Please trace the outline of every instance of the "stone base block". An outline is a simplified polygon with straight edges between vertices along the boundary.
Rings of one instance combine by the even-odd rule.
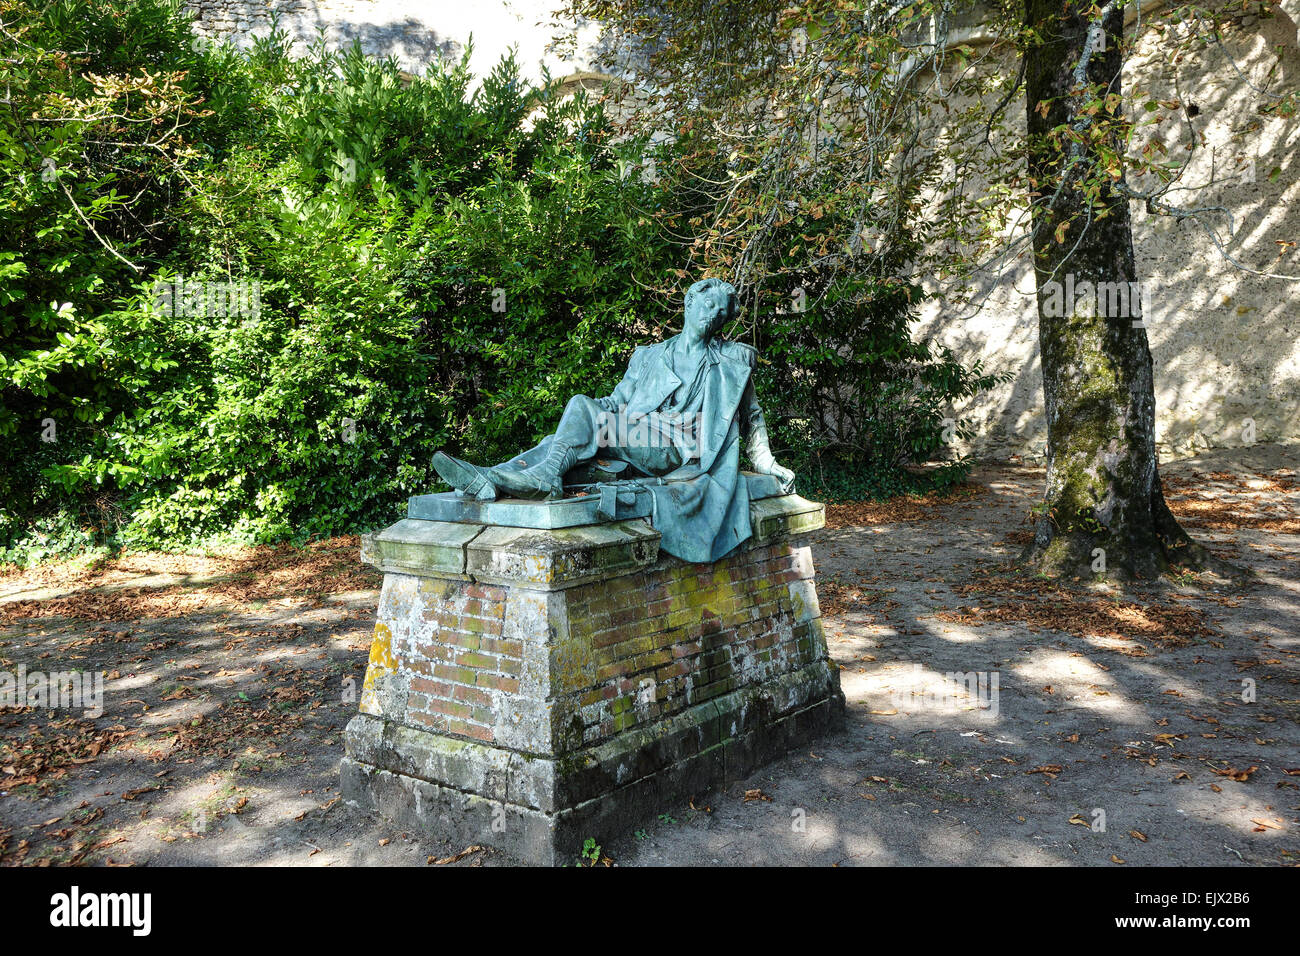
[[[347,755],[342,764],[343,797],[348,803],[378,813],[400,825],[424,829],[456,844],[492,844],[527,862],[550,866],[577,860],[584,839],[595,836],[598,843],[624,833],[637,822],[648,822],[687,799],[745,778],[756,769],[842,724],[844,703],[833,666],[823,661],[764,684],[742,690],[558,759],[548,759],[406,727],[364,714],[353,718],[345,733]]]
[[[844,710],[837,669],[827,658],[810,549],[791,538],[822,525],[822,506],[791,495],[752,502],[753,538],[719,562],[692,564],[659,553],[657,532],[642,519],[549,530],[408,519],[363,540],[363,557],[386,572],[358,716],[348,725],[343,773],[345,800],[454,842],[494,844],[532,863],[576,861],[583,839],[614,840],[706,791],[732,782],[838,723]]]

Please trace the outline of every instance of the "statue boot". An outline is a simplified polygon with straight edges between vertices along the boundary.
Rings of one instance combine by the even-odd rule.
[[[563,497],[563,478],[566,472],[576,464],[578,457],[577,451],[565,441],[551,440],[544,460],[524,469],[497,466],[488,470],[492,482],[500,489],[522,498],[546,498],[550,499]]]
[[[439,451],[433,457],[433,466],[442,479],[452,486],[462,496],[488,501],[496,499],[498,492],[488,469],[462,461]]]

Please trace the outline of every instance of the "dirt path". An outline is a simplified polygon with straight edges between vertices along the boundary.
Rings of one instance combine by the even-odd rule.
[[[846,730],[762,770],[740,785],[671,807],[636,833],[604,835],[605,851],[621,865],[709,864],[1297,864],[1300,854],[1300,448],[1258,447],[1164,466],[1171,504],[1195,536],[1259,575],[1255,584],[1236,592],[1171,581],[1125,595],[1023,580],[1003,568],[1025,539],[1042,474],[1028,468],[982,467],[969,488],[948,502],[837,506],[814,545],[829,644],[850,706]],[[0,709],[0,863],[419,864],[451,858],[465,848],[394,829],[337,803],[337,764],[365,664],[379,577],[356,565],[356,542],[339,538],[304,553],[272,548],[227,561],[139,555],[80,576],[61,569],[0,577],[0,671],[106,673],[104,713]],[[511,862],[492,850],[476,850],[448,865],[494,865]],[[948,674],[976,675],[974,684],[957,686]]]

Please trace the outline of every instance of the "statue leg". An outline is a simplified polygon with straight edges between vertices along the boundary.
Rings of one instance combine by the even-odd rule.
[[[599,447],[602,410],[595,401],[584,395],[573,396],[567,404],[559,425],[548,445],[544,459],[521,470],[504,465],[489,469],[491,480],[499,489],[523,497],[561,497],[563,493],[562,481],[565,473],[577,463],[594,457]]]
[[[497,489],[490,476],[489,470],[460,460],[439,451],[435,453],[432,464],[439,476],[465,497],[470,497],[482,500],[494,500],[497,495]]]

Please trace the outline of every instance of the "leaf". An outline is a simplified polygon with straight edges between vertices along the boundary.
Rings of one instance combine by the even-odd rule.
[[[1258,770],[1257,766],[1252,765],[1248,769],[1242,770],[1230,767],[1222,769],[1211,768],[1213,773],[1227,777],[1232,780],[1239,782],[1247,782],[1252,774]]]
[[[1053,777],[1063,772],[1063,768],[1061,765],[1049,764],[1026,770],[1024,773],[1029,774],[1037,774],[1041,773]]]

